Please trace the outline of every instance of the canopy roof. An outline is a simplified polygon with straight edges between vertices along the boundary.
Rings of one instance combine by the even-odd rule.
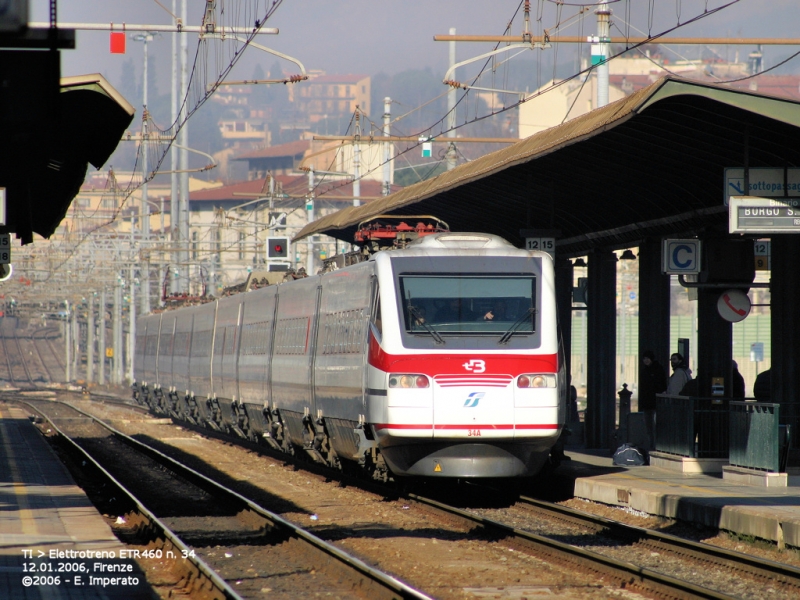
[[[454,231],[489,231],[522,246],[522,229],[559,229],[557,247],[560,256],[578,256],[597,246],[621,248],[637,245],[643,238],[667,235],[690,235],[709,228],[727,231],[727,210],[724,204],[724,169],[730,167],[794,167],[800,165],[800,102],[668,77],[627,97],[439,175],[357,208],[349,207],[311,223],[298,233],[297,240],[320,232],[350,242],[360,222],[377,215],[432,214],[446,221]]]
[[[48,238],[59,225],[85,178],[89,163],[98,169],[109,159],[133,118],[135,110],[100,74],[61,78],[50,109],[47,97],[47,80],[43,77],[31,79],[29,72],[17,67],[14,104],[5,117],[21,124],[12,132],[8,150],[0,166],[0,184],[7,187],[8,212],[6,225],[0,227],[0,231],[16,233],[23,243],[31,243],[34,232]]]

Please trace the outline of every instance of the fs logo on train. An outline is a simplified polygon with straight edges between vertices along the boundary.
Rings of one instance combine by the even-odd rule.
[[[482,373],[486,371],[485,365],[485,361],[480,359],[471,359],[462,365],[466,370],[475,373]]]
[[[465,401],[463,406],[469,408],[474,408],[478,406],[480,400],[485,396],[485,392],[474,392],[470,393]]]

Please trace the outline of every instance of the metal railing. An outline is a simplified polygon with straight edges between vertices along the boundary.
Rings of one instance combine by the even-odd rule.
[[[780,419],[780,405],[776,403],[737,401],[730,401],[730,450],[729,461],[730,465],[772,472],[781,472],[781,447],[779,417]]]
[[[693,397],[658,394],[656,400],[656,430],[655,451],[663,452],[693,458],[727,458],[729,454],[729,433],[730,421],[728,413],[729,399],[716,397]]]

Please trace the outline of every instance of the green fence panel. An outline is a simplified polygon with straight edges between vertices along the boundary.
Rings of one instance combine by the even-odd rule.
[[[730,401],[730,450],[729,461],[731,465],[771,472],[780,472],[780,442],[779,438],[780,404],[774,403]]]
[[[695,457],[695,445],[694,404],[691,398],[687,397],[658,394],[656,398],[656,436],[655,447],[656,451],[688,457]]]

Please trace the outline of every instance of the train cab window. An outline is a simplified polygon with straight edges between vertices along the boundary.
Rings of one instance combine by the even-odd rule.
[[[372,312],[371,318],[371,322],[374,327],[379,335],[382,336],[382,318],[380,298],[379,294],[376,294],[374,305]]]
[[[402,298],[403,316],[406,333],[435,334],[442,336],[455,335],[495,335],[504,336],[531,334],[535,332],[536,278],[532,275],[486,275],[482,274],[456,275],[414,275],[399,276]]]

